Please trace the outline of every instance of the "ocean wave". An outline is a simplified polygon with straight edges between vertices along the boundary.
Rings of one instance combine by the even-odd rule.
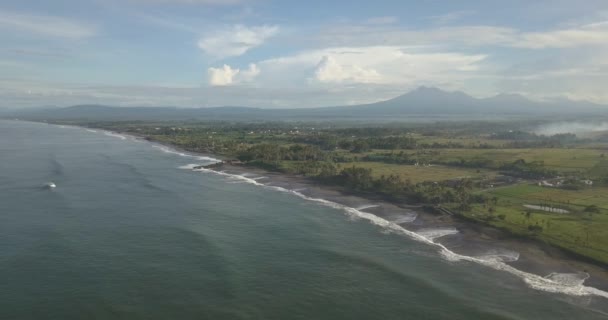
[[[199,167],[203,165],[204,164],[192,163],[194,164],[189,164],[177,167],[180,169],[189,170],[193,170],[197,167]]]
[[[97,133],[97,131],[90,129],[86,129],[86,131],[93,133]]]
[[[397,224],[406,223],[410,223],[416,220],[416,219],[418,215],[416,213],[412,213],[410,214],[397,216],[390,219],[390,221]]]
[[[154,147],[166,153],[178,155],[184,157],[191,158],[203,161],[216,162],[220,162],[221,160],[214,158],[205,156],[201,156],[184,153],[164,146],[156,145]]]
[[[107,136],[118,138],[122,140],[126,140],[127,138],[125,136],[111,132],[107,131],[104,131],[104,134]]]
[[[491,261],[512,262],[518,261],[520,256],[519,252],[503,249],[494,249],[483,254],[476,257],[483,260]]]
[[[356,208],[356,210],[363,210],[373,208],[380,207],[380,205],[370,204],[366,204],[368,205],[363,205]]]
[[[553,293],[557,293],[575,296],[598,296],[608,299],[608,292],[600,290],[596,288],[584,285],[584,280],[589,277],[578,277],[573,281],[574,277],[573,274],[567,274],[553,273],[545,277],[523,271],[509,265],[501,259],[489,259],[486,257],[476,257],[468,256],[456,253],[450,250],[442,244],[434,241],[433,239],[413,231],[406,229],[398,224],[387,220],[373,214],[364,212],[348,206],[321,198],[317,198],[309,197],[299,192],[275,186],[269,186],[265,185],[245,176],[216,171],[209,169],[201,168],[193,171],[216,174],[222,176],[235,178],[254,185],[264,187],[273,190],[289,193],[306,200],[318,203],[325,206],[340,210],[350,217],[364,219],[375,225],[383,228],[388,231],[404,235],[416,241],[436,247],[442,257],[451,262],[459,262],[463,261],[470,262],[485,266],[495,270],[507,272],[522,279],[529,287],[538,290]]]
[[[432,241],[433,241],[438,238],[459,233],[459,232],[456,228],[450,227],[446,227],[448,228],[435,228],[421,229],[416,231],[416,233]]]

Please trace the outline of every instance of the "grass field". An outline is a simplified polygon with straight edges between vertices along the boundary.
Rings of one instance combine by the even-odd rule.
[[[595,149],[540,148],[538,149],[448,149],[428,150],[424,152],[419,152],[404,150],[411,155],[417,155],[422,160],[432,163],[445,163],[463,160],[467,161],[476,160],[489,160],[493,162],[493,166],[497,167],[504,163],[511,163],[519,159],[523,159],[528,162],[537,161],[543,161],[546,167],[561,172],[567,172],[586,171],[605,161],[608,156],[608,151]]]
[[[489,196],[496,196],[498,200],[493,213],[494,217],[503,216],[499,219],[495,218],[488,221],[495,226],[508,229],[515,233],[535,236],[542,240],[603,262],[608,264],[608,249],[605,244],[608,243],[608,231],[605,227],[608,223],[608,188],[595,187],[574,191],[540,187],[533,185],[518,185],[486,191]],[[542,204],[568,209],[570,213],[555,213],[525,208],[524,204]],[[472,211],[464,214],[472,218],[487,221],[488,214],[488,208],[483,205],[475,205]],[[590,205],[597,205],[600,209],[600,213],[591,213],[585,212],[585,208]],[[542,231],[536,233],[529,230],[529,226],[541,226]]]
[[[441,181],[460,178],[473,178],[494,177],[496,173],[489,170],[482,170],[441,166],[434,166],[428,167],[408,165],[388,164],[376,162],[355,162],[351,164],[344,164],[345,168],[354,164],[356,167],[371,168],[374,177],[379,177],[383,175],[387,176],[392,174],[400,176],[404,180],[408,179],[413,183],[428,181]]]
[[[526,184],[527,185],[520,185],[503,188],[499,188],[495,190],[489,191],[490,194],[499,197],[505,201],[510,201],[514,203],[523,203],[534,204],[543,203],[552,204],[556,206],[563,205],[569,206],[574,210],[580,211],[585,209],[588,205],[595,205],[602,209],[608,210],[608,188],[602,187],[591,187],[578,190],[568,190],[553,188],[549,188]]]

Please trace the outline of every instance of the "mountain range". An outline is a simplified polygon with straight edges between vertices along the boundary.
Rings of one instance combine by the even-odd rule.
[[[312,121],[325,120],[388,121],[401,121],[426,119],[434,120],[471,119],[491,119],[517,117],[525,118],[532,117],[551,117],[557,114],[564,116],[589,116],[600,115],[605,116],[608,112],[608,106],[595,104],[589,102],[568,100],[564,99],[541,102],[531,100],[517,94],[500,94],[494,97],[479,99],[461,92],[450,92],[430,87],[421,87],[403,95],[384,101],[374,103],[348,106],[325,107],[298,109],[273,109],[238,107],[187,108],[165,107],[120,107],[97,105],[80,105],[62,108],[41,108],[13,112],[5,116],[34,120],[88,120],[97,121],[140,120],[144,121],[163,120],[251,120],[262,121],[289,120]]]

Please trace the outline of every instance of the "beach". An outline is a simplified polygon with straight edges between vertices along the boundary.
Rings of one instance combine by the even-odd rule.
[[[211,169],[202,169],[195,166],[189,167],[192,171],[219,174],[234,179],[234,183],[252,183],[284,191],[294,192],[307,198],[326,200],[365,214],[371,214],[388,223],[400,226],[393,232],[400,232],[402,228],[420,235],[427,240],[447,249],[446,258],[455,262],[469,258],[492,268],[510,271],[505,265],[523,272],[520,276],[525,279],[529,275],[535,275],[551,281],[544,283],[531,284],[541,290],[569,292],[585,295],[585,291],[580,285],[590,286],[608,292],[608,270],[602,265],[579,258],[563,250],[533,239],[523,238],[492,227],[469,221],[456,216],[437,213],[418,205],[388,202],[380,197],[355,195],[339,187],[320,184],[306,177],[274,172],[244,165],[222,164]],[[525,281],[535,282],[536,279]]]

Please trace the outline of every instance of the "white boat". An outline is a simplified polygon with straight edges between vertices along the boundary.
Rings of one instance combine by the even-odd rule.
[[[45,186],[48,188],[52,188],[50,189],[55,188],[56,188],[56,185],[52,182],[47,183]]]

